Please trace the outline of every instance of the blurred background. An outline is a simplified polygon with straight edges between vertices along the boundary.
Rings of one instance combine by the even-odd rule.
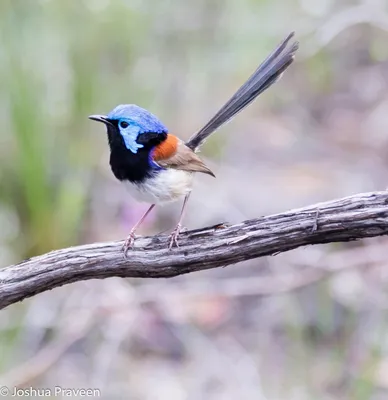
[[[226,221],[231,223],[364,191],[384,190],[388,183],[388,4],[386,0],[238,0],[157,1],[145,0],[119,0],[41,1],[1,0],[0,9],[0,267],[55,249],[83,243],[123,239],[147,206],[131,199],[110,172],[105,128],[87,119],[89,114],[106,113],[119,103],[135,103],[157,114],[173,133],[185,139],[202,126],[277,44],[294,29],[301,44],[296,61],[280,81],[237,118],[210,138],[201,152],[218,179],[198,175],[184,224],[190,229]],[[0,383],[25,387],[99,388],[103,399],[163,400],[232,399],[288,400],[319,399],[386,399],[388,395],[388,307],[387,238],[376,238],[355,243],[313,246],[220,269],[164,280],[109,279],[80,282],[35,296],[0,312]],[[141,234],[152,234],[173,229],[182,205],[178,203],[157,209],[142,227]]]

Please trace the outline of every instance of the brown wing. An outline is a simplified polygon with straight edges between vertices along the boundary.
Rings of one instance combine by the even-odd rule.
[[[182,142],[178,141],[176,148],[176,151],[170,156],[168,158],[162,159],[159,158],[155,160],[156,163],[165,168],[170,168],[192,172],[199,172],[211,175],[211,176],[215,177],[214,173],[207,167],[197,154],[196,154]]]

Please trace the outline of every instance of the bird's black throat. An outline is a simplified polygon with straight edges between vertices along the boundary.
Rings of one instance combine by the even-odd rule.
[[[168,133],[164,134],[149,132],[140,134],[137,139],[138,144],[143,144],[143,148],[138,149],[137,153],[132,153],[125,145],[124,139],[119,132],[117,125],[111,122],[107,127],[108,140],[111,152],[110,157],[110,163],[111,169],[116,178],[121,181],[125,181],[127,180],[134,183],[140,183],[155,174],[157,170],[150,162],[150,152],[154,147],[166,139]]]

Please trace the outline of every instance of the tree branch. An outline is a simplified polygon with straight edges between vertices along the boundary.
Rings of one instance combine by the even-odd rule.
[[[220,225],[183,233],[180,237],[180,247],[168,251],[168,237],[164,235],[136,239],[134,248],[128,260],[124,259],[121,249],[123,242],[97,243],[58,250],[26,260],[0,270],[0,309],[31,296],[73,282],[90,279],[101,279],[115,276],[120,277],[165,278],[196,271],[225,266],[246,260],[287,251],[304,245],[346,241],[388,234],[388,192],[374,192],[360,194],[260,218],[249,220],[233,226]]]

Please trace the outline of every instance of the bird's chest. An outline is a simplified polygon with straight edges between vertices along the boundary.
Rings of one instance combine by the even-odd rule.
[[[192,173],[184,171],[171,169],[160,170],[151,176],[139,182],[123,181],[127,189],[132,196],[139,201],[155,204],[161,204],[171,202],[179,199],[189,193],[192,189],[193,177]]]
[[[112,171],[116,178],[124,184],[132,196],[139,201],[158,204],[165,203],[177,200],[190,192],[192,187],[193,174],[189,172],[180,170],[157,168],[151,165],[148,152],[139,151],[138,153],[133,154],[119,146],[116,147],[112,146],[110,161]]]
[[[113,173],[117,179],[121,181],[140,182],[153,174],[152,166],[150,166],[148,153],[142,152],[135,154],[123,149],[119,146],[112,148],[110,156],[110,165]]]

